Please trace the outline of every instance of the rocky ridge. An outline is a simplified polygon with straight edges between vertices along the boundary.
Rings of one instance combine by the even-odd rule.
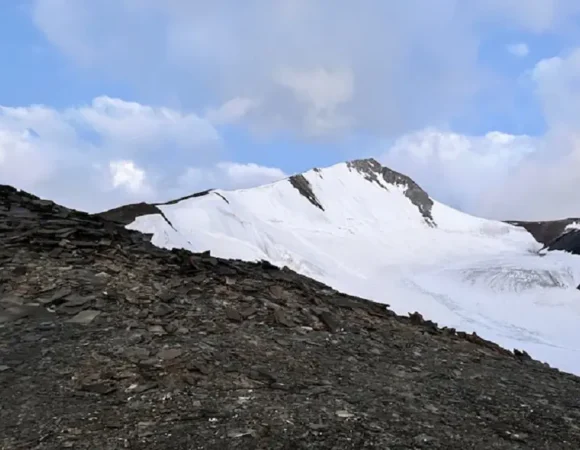
[[[580,255],[580,230],[574,229],[563,234],[552,241],[544,248],[551,251],[560,250],[575,254]]]
[[[433,201],[426,192],[410,177],[383,166],[374,158],[347,161],[346,164],[349,170],[358,172],[367,181],[376,183],[388,192],[389,189],[379,182],[379,177],[391,185],[400,187],[404,189],[404,194],[419,211],[427,224],[434,227],[437,225],[434,220],[432,214]],[[160,214],[168,224],[173,226],[158,206],[162,206],[176,204],[184,200],[209,195],[219,195],[226,203],[230,203],[226,196],[212,189],[208,189],[188,196],[162,203],[141,203],[125,205],[100,213],[101,217],[126,225],[132,223],[137,217],[150,214]],[[296,174],[278,182],[283,183],[288,182],[303,197],[313,206],[325,212],[325,207],[317,197],[310,183],[304,174]],[[322,169],[313,169],[320,177],[324,177]],[[381,207],[380,203],[377,207]]]
[[[217,259],[207,253],[195,254],[182,250],[164,251],[148,243],[148,236],[126,229],[102,217],[70,210],[7,186],[0,186],[0,448],[5,449],[394,449],[580,449],[580,378],[550,368],[519,351],[511,352],[477,336],[439,327],[417,313],[401,318],[382,305],[338,293],[320,283],[264,262],[254,263]]]
[[[506,221],[506,223],[525,228],[538,242],[547,246],[564,234],[565,234],[569,225],[576,223],[580,223],[580,218],[568,218],[568,219],[545,221]]]
[[[416,182],[409,177],[405,175],[383,166],[373,158],[357,160],[347,162],[347,166],[353,170],[356,170],[363,174],[368,181],[377,182],[377,178],[381,177],[387,184],[403,187],[405,196],[417,207],[427,224],[432,226],[436,226],[432,213],[433,200],[429,196]]]
[[[99,216],[108,220],[116,222],[120,224],[127,225],[133,222],[137,217],[152,214],[160,214],[166,222],[171,226],[173,226],[159,207],[178,203],[181,201],[191,198],[201,197],[213,193],[222,196],[210,189],[195,193],[190,195],[166,202],[160,203],[148,203],[144,202],[132,204],[124,205],[98,214]]]
[[[569,225],[580,224],[580,218],[569,218],[567,219],[548,221],[538,221],[534,222],[524,221],[506,221],[506,223],[524,228],[540,243],[545,246],[539,252],[548,251],[563,251],[574,254],[580,255],[580,229],[574,228],[569,229]]]

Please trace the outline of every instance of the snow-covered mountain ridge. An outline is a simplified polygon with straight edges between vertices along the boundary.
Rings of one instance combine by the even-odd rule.
[[[132,206],[105,213],[123,218],[129,228],[152,234],[152,243],[165,248],[182,247],[195,251],[211,250],[216,256],[249,260],[264,259],[324,282],[339,290],[389,304],[397,313],[418,312],[443,325],[477,333],[506,347],[522,348],[534,356],[564,370],[580,373],[580,292],[574,288],[580,283],[580,257],[561,252],[549,252],[543,257],[537,253],[543,247],[523,228],[506,223],[473,217],[448,207],[434,200],[410,178],[384,167],[371,159],[338,164],[324,169],[315,169],[272,184],[250,189],[232,191],[214,190],[164,204]]]

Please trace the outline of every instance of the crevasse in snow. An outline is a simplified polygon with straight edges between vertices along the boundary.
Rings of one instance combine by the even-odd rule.
[[[181,247],[196,251],[210,250],[215,256],[248,260],[265,259],[279,266],[285,266],[323,282],[341,291],[389,304],[394,311],[401,314],[417,311],[439,324],[478,334],[508,348],[524,349],[533,356],[563,370],[580,374],[580,291],[574,288],[580,283],[580,257],[556,251],[540,257],[536,252],[542,247],[525,229],[499,222],[473,217],[434,201],[430,204],[431,224],[414,200],[409,185],[395,177],[383,177],[374,161],[370,172],[361,170],[349,162],[303,173],[310,199],[289,179],[256,188],[232,191],[215,190],[203,196],[188,199],[169,205],[159,205],[170,224],[159,213],[139,217],[128,227],[153,234],[153,244],[168,248]]]

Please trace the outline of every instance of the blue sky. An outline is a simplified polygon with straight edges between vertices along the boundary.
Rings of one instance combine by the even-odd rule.
[[[32,104],[45,104],[58,109],[89,102],[95,97],[105,93],[113,97],[132,98],[135,94],[128,83],[124,83],[120,80],[115,81],[90,72],[81,70],[69,61],[67,57],[47,40],[42,31],[35,25],[31,15],[32,2],[4,2],[0,7],[0,53],[4,59],[0,76],[0,98],[3,106],[24,106]]]
[[[0,74],[0,180],[81,209],[98,210],[129,201],[165,199],[210,187],[239,188],[270,182],[293,173],[354,158],[372,157],[413,177],[438,200],[472,213],[493,218],[552,218],[580,214],[578,189],[580,126],[580,5],[574,0],[448,0],[370,1],[358,4],[345,0],[249,0],[243,3],[232,0],[159,2],[152,0],[23,0],[0,5],[0,53],[3,59]]]

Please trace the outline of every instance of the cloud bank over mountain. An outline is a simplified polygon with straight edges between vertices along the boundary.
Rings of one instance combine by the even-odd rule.
[[[88,0],[33,0],[24,11],[35,30],[40,48],[57,53],[60,66],[47,67],[46,71],[70,70],[76,79],[107,80],[119,87],[116,92],[81,97],[73,104],[4,104],[0,114],[0,174],[4,180],[70,204],[95,203],[108,207],[132,199],[169,198],[190,189],[245,187],[265,183],[307,168],[370,155],[416,179],[437,199],[473,213],[495,218],[536,219],[578,215],[579,195],[575,187],[578,164],[580,48],[576,48],[580,31],[576,26],[580,5],[574,0],[475,0],[468,5],[460,0],[436,0],[427,14],[422,1],[398,2],[370,1],[360,5],[348,1],[254,0],[242,4],[228,0],[211,2],[172,0],[166,2],[125,0],[95,2]],[[83,180],[87,189],[75,193],[74,180]],[[348,152],[331,148],[351,141]]]

